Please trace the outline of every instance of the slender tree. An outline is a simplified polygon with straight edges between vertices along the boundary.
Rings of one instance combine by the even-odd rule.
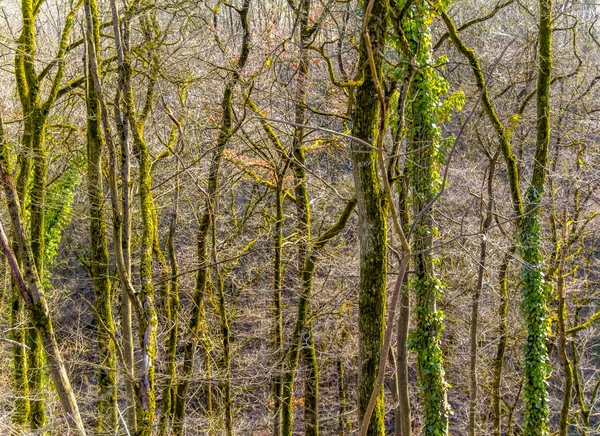
[[[118,207],[119,199],[117,184],[111,190],[111,198],[116,202],[113,206],[113,229],[114,243],[120,245],[114,247],[117,259],[123,259],[122,271],[120,275],[121,289],[121,326],[122,344],[125,372],[132,375],[135,371],[134,358],[134,347],[131,303],[128,288],[131,275],[131,188],[131,147],[129,139],[129,126],[122,109],[124,90],[128,87],[129,75],[125,69],[126,65],[123,59],[122,46],[116,47],[119,68],[118,83],[118,90],[115,94],[114,109],[114,115],[121,154],[121,165],[120,180],[121,184],[120,207]],[[136,393],[132,377],[125,378],[127,426],[132,433],[137,432],[137,417],[136,410],[140,406],[136,399]],[[113,30],[113,34],[123,37],[123,45],[128,46],[129,35],[130,15],[126,14],[122,24],[119,18],[119,12],[115,0],[110,1]],[[109,167],[116,172],[116,156],[113,156],[113,148],[109,147],[110,157],[114,160]],[[108,129],[108,119],[104,128]]]
[[[473,294],[470,333],[470,391],[469,414],[469,432],[470,436],[474,436],[476,433],[475,429],[476,425],[478,400],[478,385],[477,372],[478,348],[479,340],[478,336],[479,310],[479,304],[484,283],[484,278],[486,267],[486,261],[488,254],[487,242],[489,229],[493,222],[493,210],[494,206],[493,185],[496,163],[499,156],[499,151],[490,159],[490,163],[487,169],[487,192],[486,199],[485,212],[484,214],[483,191],[480,206],[482,216],[480,227],[481,236],[477,280]]]
[[[98,393],[101,399],[98,405],[98,413],[97,428],[103,432],[114,432],[117,427],[117,415],[116,354],[115,345],[112,339],[115,333],[112,311],[112,292],[109,274],[109,259],[104,210],[104,199],[102,177],[102,155],[104,142],[102,136],[100,110],[100,104],[94,87],[93,80],[88,73],[86,99],[88,120],[87,125],[87,153],[88,163],[87,174],[90,215],[91,269],[96,303],[95,307],[100,318],[98,322],[98,345],[100,369],[98,375]],[[100,36],[100,30],[97,4],[95,0],[89,0],[89,7],[91,14],[93,38],[96,51],[96,58],[99,58]]]
[[[175,181],[175,195],[168,235],[167,244],[167,248],[171,270],[170,283],[168,299],[165,305],[165,317],[171,325],[169,327],[169,333],[166,345],[166,357],[165,361],[167,382],[163,390],[162,396],[160,426],[159,431],[161,435],[167,434],[173,419],[175,402],[176,388],[176,367],[177,347],[179,336],[179,313],[180,309],[179,288],[179,269],[177,257],[175,240],[179,210],[180,184],[178,175]]]
[[[275,349],[275,354],[277,363],[272,383],[273,399],[273,432],[274,436],[280,436],[282,427],[282,413],[283,377],[283,322],[282,311],[283,267],[283,253],[284,201],[283,182],[287,165],[285,165],[283,171],[278,171],[276,176],[275,203],[276,216],[275,217],[275,229],[273,233],[274,243],[274,272],[272,312],[273,326],[273,341]]]

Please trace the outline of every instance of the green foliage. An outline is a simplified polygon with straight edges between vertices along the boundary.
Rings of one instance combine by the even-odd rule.
[[[449,84],[439,73],[438,68],[443,68],[446,62],[445,58],[434,59],[432,55],[430,26],[436,10],[427,2],[418,0],[411,7],[402,27],[414,57],[415,71],[408,97],[409,103],[406,108],[407,130],[406,134],[409,139],[409,155],[406,161],[406,169],[412,188],[412,201],[415,216],[419,216],[413,231],[413,252],[417,253],[414,258],[416,272],[410,283],[417,300],[414,312],[416,326],[409,336],[409,346],[417,355],[420,391],[423,403],[424,419],[423,435],[442,436],[448,434],[448,419],[450,412],[445,395],[449,387],[445,379],[441,341],[441,335],[444,328],[444,313],[436,307],[437,299],[444,293],[444,285],[434,276],[437,262],[431,253],[432,242],[437,233],[431,209],[427,209],[441,188],[440,168],[444,163],[449,150],[453,143],[453,138],[443,139],[442,126],[455,110],[459,110],[464,102],[463,92],[449,93]]]
[[[519,253],[524,262],[521,274],[522,297],[521,306],[527,328],[527,337],[524,349],[524,367],[525,377],[524,396],[527,406],[525,410],[524,421],[525,427],[529,429],[527,434],[544,436],[549,433],[548,423],[549,411],[546,385],[550,372],[550,368],[546,344],[550,327],[547,318],[547,299],[551,291],[551,283],[545,281],[544,275],[543,258],[541,250],[541,233],[539,221],[539,210],[538,205],[544,193],[530,187],[526,195],[526,215],[522,218],[519,240]]]
[[[446,435],[448,428],[448,417],[451,412],[446,403],[446,391],[450,386],[445,380],[445,375],[441,345],[441,335],[444,328],[444,312],[436,308],[435,300],[443,294],[444,288],[440,281],[424,272],[416,275],[411,279],[411,287],[417,296],[418,303],[414,310],[414,316],[417,327],[410,333],[408,345],[416,354],[419,367],[419,384],[420,392],[423,402],[425,426],[423,430],[424,434],[433,436]]]
[[[81,166],[75,163],[64,171],[55,182],[47,187],[46,198],[46,207],[44,224],[45,228],[44,237],[44,264],[48,266],[52,264],[56,257],[62,236],[62,232],[71,220],[72,205],[76,187],[79,182],[81,175],[79,169]]]

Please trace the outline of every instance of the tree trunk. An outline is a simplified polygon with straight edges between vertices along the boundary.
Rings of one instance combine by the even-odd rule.
[[[15,393],[14,408],[12,416],[12,422],[19,427],[23,427],[28,421],[30,411],[29,390],[29,386],[27,380],[27,349],[23,346],[13,345],[13,363],[14,367],[12,381],[13,389]],[[23,307],[23,301],[16,284],[13,279],[12,283],[11,307],[10,319],[12,332],[10,339],[20,344],[25,344],[25,335],[24,324],[26,319]]]
[[[544,192],[550,135],[550,87],[552,60],[552,0],[540,0],[540,14],[538,54],[537,113],[537,135],[532,178],[525,197],[524,216],[520,220],[519,251],[523,261],[522,276],[522,310],[527,330],[527,341],[524,348],[524,369],[525,373],[524,394],[525,407],[524,416],[524,434],[535,435],[543,436],[549,434],[549,414],[546,382],[549,374],[548,353],[546,346],[547,336],[547,299],[549,287],[544,280],[542,245],[542,233],[540,227],[539,208]]]
[[[563,401],[559,421],[559,436],[568,436],[569,413],[571,402],[573,383],[573,373],[567,350],[566,324],[567,310],[565,284],[565,264],[567,256],[568,242],[567,226],[569,225],[566,218],[566,209],[565,211],[562,226],[563,231],[562,238],[559,262],[557,273],[558,315],[558,351],[564,376]]]
[[[384,338],[387,277],[387,228],[386,223],[387,207],[384,193],[379,180],[376,159],[376,153],[373,148],[352,140],[352,165],[357,197],[359,222],[358,227],[360,250],[359,319],[358,396],[358,421],[362,422],[372,393],[375,387],[380,359],[385,358],[381,353]],[[374,78],[368,64],[368,56],[364,36],[360,48],[359,68],[363,73],[363,82],[355,91],[355,105],[352,115],[353,126],[351,134],[375,147],[378,117],[386,116],[379,111],[374,80],[380,81],[381,77]],[[376,71],[381,74],[387,22],[387,12],[389,5],[387,0],[374,0],[367,30],[370,36],[373,55],[373,61]],[[384,418],[384,394],[380,392],[368,429],[368,436],[381,436],[385,435]]]
[[[408,282],[405,277],[400,303],[400,308],[398,316],[397,339],[397,350],[396,363],[398,383],[398,406],[396,410],[396,417],[395,421],[396,429],[396,436],[412,436],[412,420],[410,406],[408,369],[408,338],[410,315],[410,296],[408,286]]]
[[[282,294],[283,272],[282,258],[283,254],[283,232],[284,216],[283,203],[284,197],[282,184],[285,174],[283,173],[277,175],[277,186],[275,194],[276,198],[276,210],[274,240],[274,288],[272,308],[273,312],[272,317],[274,321],[273,330],[273,342],[275,349],[275,357],[276,361],[275,372],[272,385],[273,395],[273,436],[281,436],[282,414],[282,410],[281,403],[283,391],[282,376],[283,378],[283,331],[282,308]]]
[[[102,177],[102,158],[103,142],[100,120],[100,105],[94,86],[92,77],[87,76],[87,152],[88,164],[87,173],[90,216],[91,266],[96,310],[100,318],[97,335],[99,363],[100,367],[98,374],[98,394],[101,399],[98,403],[98,419],[96,425],[99,431],[113,433],[117,430],[117,418],[116,351],[111,336],[114,336],[115,331],[112,313],[112,293],[109,275],[109,259],[104,212],[104,199]],[[93,39],[97,50],[100,42],[100,32],[97,5],[96,0],[89,0],[92,22]],[[100,55],[96,50],[97,59]]]
[[[216,280],[219,315],[221,322],[221,330],[223,349],[223,353],[221,365],[225,373],[224,380],[221,385],[223,399],[225,432],[227,436],[233,436],[233,426],[231,384],[231,344],[229,320],[225,291],[225,287],[224,278],[220,269],[216,249],[216,230],[214,224],[212,227],[212,261],[213,261]]]
[[[492,389],[494,421],[494,436],[501,436],[502,432],[502,410],[501,406],[502,400],[501,386],[505,355],[508,336],[508,326],[509,296],[507,282],[507,276],[510,259],[514,254],[517,246],[513,245],[509,251],[505,254],[503,261],[500,267],[498,279],[501,298],[501,303],[498,311],[499,315],[499,337],[496,355],[494,360],[493,373]]]
[[[493,182],[496,162],[499,155],[498,152],[492,159],[488,168],[487,189],[487,203],[485,211],[485,216],[482,215],[480,248],[480,252],[477,281],[473,295],[470,334],[470,391],[469,414],[469,436],[475,436],[476,432],[475,428],[476,426],[478,393],[477,370],[478,334],[479,302],[486,268],[487,246],[487,234],[493,219]],[[481,211],[483,214],[483,192],[482,197]]]
[[[169,260],[171,268],[171,272],[168,300],[165,306],[166,311],[165,317],[170,324],[169,329],[169,334],[166,346],[165,369],[167,382],[162,394],[161,413],[159,431],[159,435],[164,435],[169,433],[169,429],[172,423],[174,412],[176,388],[177,350],[179,323],[179,311],[180,307],[178,278],[179,272],[177,259],[175,249],[175,234],[177,225],[180,189],[179,177],[176,177],[175,196],[167,243]]]
[[[305,436],[319,436],[319,431],[318,407],[319,399],[319,386],[318,365],[314,339],[314,335],[312,322],[309,322],[304,336],[303,357],[307,373],[305,383],[304,406],[304,418]]]
[[[45,232],[44,218],[46,213],[45,200],[46,194],[47,160],[44,134],[46,119],[42,117],[39,110],[34,110],[32,114],[33,132],[31,146],[33,154],[33,174],[30,192],[30,227],[31,247],[34,261],[40,278],[44,278]],[[47,425],[46,408],[43,391],[44,385],[44,374],[45,374],[42,339],[39,332],[35,329],[33,319],[26,334],[26,342],[29,348],[28,357],[28,373],[31,408],[30,421],[32,429],[42,429]]]
[[[125,369],[126,374],[135,374],[134,353],[134,348],[131,301],[127,290],[128,284],[122,279],[131,277],[131,219],[130,215],[131,207],[131,178],[130,174],[131,168],[131,153],[129,141],[129,127],[121,109],[123,92],[129,86],[126,82],[127,78],[123,63],[119,61],[119,74],[118,91],[115,95],[114,108],[114,116],[121,152],[121,170],[120,174],[121,180],[121,211],[119,220],[115,223],[119,238],[115,239],[114,243],[119,243],[119,247],[115,247],[115,251],[120,253],[117,257],[122,258],[124,274],[121,275],[121,325],[122,345]],[[136,400],[136,395],[133,378],[129,377],[125,378],[127,428],[131,434],[137,433],[136,409],[139,404]],[[120,33],[117,7],[115,0],[111,0],[111,12],[113,19],[113,33],[116,35]],[[122,23],[122,45],[129,46],[129,20]],[[115,155],[115,162],[111,164],[115,172],[114,177],[117,178],[116,159]],[[117,48],[117,56],[122,56],[121,48]]]
[[[412,422],[409,385],[409,369],[408,352],[409,330],[410,318],[411,310],[410,306],[411,302],[408,274],[405,274],[403,279],[398,317],[397,334],[397,351],[396,355],[397,385],[397,397],[398,405],[395,415],[395,424],[396,436],[412,436]],[[402,176],[397,185],[399,190],[398,201],[398,214],[402,225],[406,227],[409,222],[408,197],[408,186],[406,177]],[[388,171],[389,175],[394,173]]]
[[[343,363],[339,358],[336,362],[338,378],[338,390],[339,412],[338,420],[339,424],[339,436],[345,436],[348,434],[347,409],[347,399],[344,370]]]
[[[406,161],[407,173],[412,190],[413,222],[412,247],[415,274],[413,284],[416,297],[415,317],[416,325],[411,346],[417,355],[417,366],[423,404],[424,435],[448,435],[448,423],[449,407],[447,401],[447,384],[445,380],[441,344],[441,335],[443,328],[443,314],[437,307],[437,301],[443,291],[443,285],[436,277],[436,263],[432,252],[433,238],[436,232],[433,210],[433,206],[438,190],[439,147],[441,136],[436,108],[440,100],[441,78],[431,66],[430,28],[434,12],[426,2],[418,1],[408,16],[412,23],[417,26],[418,31],[408,33],[409,44],[414,54],[418,69],[415,73],[409,95],[412,122],[409,127],[408,144],[409,155]]]
[[[299,22],[299,53],[298,66],[295,87],[295,123],[290,166],[294,174],[294,191],[296,198],[297,232],[299,241],[298,256],[298,270],[302,283],[309,253],[309,247],[311,235],[311,215],[306,174],[306,164],[304,146],[304,133],[306,97],[307,89],[309,82],[309,57],[308,53],[312,31],[308,24],[308,20],[311,9],[311,0],[302,0],[298,5],[296,11]],[[305,328],[304,337],[306,341],[302,349],[306,368],[304,412],[306,435],[318,435],[318,370],[311,324],[309,323]],[[292,403],[291,398],[286,397],[284,401],[284,414],[292,417]],[[303,291],[307,296],[312,293],[312,289],[307,289]],[[312,280],[305,284],[312,287]],[[310,300],[306,303],[310,309]],[[295,367],[287,370],[296,371]],[[286,427],[291,430],[291,424]]]

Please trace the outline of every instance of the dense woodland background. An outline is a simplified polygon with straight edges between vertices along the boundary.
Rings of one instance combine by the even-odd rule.
[[[2,184],[0,290],[0,427],[4,434],[236,435],[489,435],[600,434],[599,284],[600,138],[600,10],[592,1],[510,0],[287,0],[0,0],[0,176]]]

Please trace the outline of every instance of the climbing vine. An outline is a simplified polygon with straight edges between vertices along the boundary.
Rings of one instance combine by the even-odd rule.
[[[401,27],[413,56],[411,68],[415,69],[411,86],[408,93],[409,102],[406,108],[408,147],[409,155],[406,160],[406,172],[412,188],[412,200],[414,220],[412,238],[412,247],[415,273],[409,282],[416,295],[416,306],[414,310],[416,325],[409,338],[409,346],[417,355],[420,391],[424,410],[423,435],[448,435],[448,417],[451,412],[446,398],[449,385],[446,381],[441,346],[441,335],[444,328],[444,314],[436,305],[444,290],[444,286],[435,274],[439,262],[435,259],[430,250],[437,232],[434,222],[431,204],[443,186],[439,171],[453,143],[451,138],[443,139],[442,124],[448,120],[453,111],[461,109],[464,98],[462,92],[453,93],[444,98],[449,92],[449,84],[439,73],[446,63],[446,58],[435,59],[432,55],[430,26],[437,7],[446,8],[445,4],[432,5],[421,0],[412,4]]]
[[[71,215],[72,205],[76,187],[80,179],[80,174],[78,170],[78,165],[74,164],[65,170],[56,181],[47,187],[46,200],[46,213],[44,223],[45,228],[44,237],[44,264],[50,266],[54,261],[57,254],[63,231],[71,221]],[[50,274],[46,273],[46,277]]]
[[[551,283],[545,281],[544,275],[543,258],[541,250],[541,233],[539,219],[539,203],[544,194],[530,186],[525,197],[527,214],[522,218],[519,240],[519,253],[524,262],[521,274],[522,297],[521,304],[521,309],[524,316],[527,330],[526,342],[524,348],[524,370],[526,382],[524,388],[524,396],[528,406],[525,410],[524,423],[536,431],[527,434],[545,435],[549,433],[548,422],[549,412],[546,385],[550,370],[546,345],[548,333],[550,326],[547,319],[547,300],[552,288]]]

